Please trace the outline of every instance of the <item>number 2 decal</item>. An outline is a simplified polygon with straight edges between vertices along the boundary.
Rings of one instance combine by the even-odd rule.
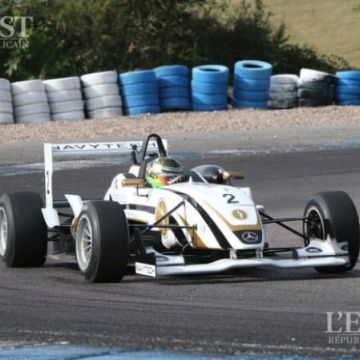
[[[236,200],[235,201],[235,196],[233,194],[225,193],[227,194],[223,194],[223,195],[224,198],[228,198],[227,203],[230,204],[236,204],[240,202]]]

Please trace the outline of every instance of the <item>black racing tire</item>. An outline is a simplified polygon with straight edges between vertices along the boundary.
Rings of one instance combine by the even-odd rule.
[[[309,199],[305,208],[304,215],[308,220],[304,225],[304,235],[311,236],[325,240],[329,234],[332,240],[340,243],[345,241],[348,243],[349,259],[349,264],[342,266],[314,267],[320,273],[341,273],[351,270],[355,265],[358,259],[359,254],[360,234],[359,220],[356,208],[353,202],[348,194],[342,191],[328,191],[315,194]]]
[[[313,99],[299,98],[298,101],[298,106],[301,107],[313,107],[324,106],[329,105],[322,99]]]
[[[269,100],[267,104],[269,108],[278,109],[287,109],[292,108],[297,106],[298,102],[297,103],[297,98],[295,99],[289,99],[285,98],[283,99],[273,100]]]
[[[47,227],[43,217],[41,209],[44,207],[42,199],[38,193],[30,192],[16,192],[12,193],[6,193],[1,196],[0,201],[0,233],[1,231],[0,239],[1,243],[0,248],[0,256],[8,267],[39,267],[43,265],[46,259],[47,247]],[[5,223],[1,223],[3,218],[6,222],[6,233],[3,233]]]
[[[125,274],[128,262],[129,233],[127,220],[124,211],[119,203],[108,201],[88,201],[80,215],[76,235],[76,253],[78,265],[81,272],[87,281],[92,283],[99,282],[119,282]],[[91,247],[88,252],[84,248],[85,244],[90,244],[89,239],[91,240]]]
[[[269,101],[276,101],[280,100],[281,101],[285,100],[295,102],[297,102],[297,91],[284,91],[282,92],[270,91],[268,97]]]
[[[321,90],[314,90],[299,88],[297,94],[298,97],[303,99],[316,100],[323,100],[326,94],[325,88]]]

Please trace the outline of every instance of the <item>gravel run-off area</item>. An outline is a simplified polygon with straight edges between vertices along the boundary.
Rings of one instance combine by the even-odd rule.
[[[344,124],[348,125],[360,125],[360,106],[330,106],[314,108],[297,108],[286,110],[263,110],[247,109],[210,112],[173,112],[133,117],[126,116],[113,119],[75,121],[61,121],[44,123],[0,125],[0,131],[1,137],[0,144],[32,140],[43,142],[64,139],[81,139],[123,137],[138,135],[144,135],[154,132],[165,134],[198,133],[215,133],[219,131],[233,132],[272,128],[296,128],[314,126],[340,127]]]

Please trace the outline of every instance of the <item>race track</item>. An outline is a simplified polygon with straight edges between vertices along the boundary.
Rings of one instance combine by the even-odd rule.
[[[290,270],[250,269],[213,276],[164,278],[154,280],[134,275],[126,276],[120,284],[86,284],[74,265],[49,262],[42,269],[8,269],[0,264],[0,338],[2,342],[33,343],[69,342],[76,344],[109,345],[137,348],[159,348],[205,352],[237,353],[243,351],[319,354],[359,353],[360,345],[342,344],[329,344],[329,337],[326,333],[326,311],[360,311],[360,264],[350,273],[343,275],[320,275],[311,269]],[[311,193],[323,190],[345,190],[351,195],[360,211],[360,149],[349,149],[333,151],[313,151],[277,154],[263,154],[252,156],[225,156],[203,160],[183,161],[186,168],[205,162],[222,165],[226,169],[241,170],[247,176],[241,185],[251,186],[256,201],[265,206],[269,213],[288,217],[301,215],[307,198]],[[91,198],[102,196],[114,173],[124,170],[124,166],[109,167],[61,171],[55,174],[56,194],[78,193]],[[44,185],[42,173],[0,175],[0,191],[31,190],[43,193]],[[276,236],[276,244],[288,244],[295,239],[283,231],[273,230],[270,235]]]

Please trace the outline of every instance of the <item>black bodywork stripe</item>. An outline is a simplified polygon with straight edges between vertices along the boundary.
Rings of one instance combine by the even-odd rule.
[[[188,243],[184,234],[181,228],[180,227],[178,228],[173,228],[172,227],[171,232],[172,230],[179,243],[184,246],[188,244]],[[169,223],[172,225],[180,225],[173,216],[169,216]]]
[[[136,210],[143,211],[154,214],[155,212],[155,207],[148,206],[135,204],[127,204],[126,208],[130,210]]]
[[[134,204],[129,204],[123,207],[126,209],[142,211],[143,211],[154,214],[156,209],[157,208],[149,206]],[[180,228],[176,229],[177,228],[174,228],[170,230],[173,231],[180,244],[184,245],[188,244],[187,243],[185,236]],[[169,218],[170,224],[175,225],[179,225],[175,219],[174,220],[173,216],[169,216]]]
[[[167,190],[177,194],[190,203],[200,214],[213,233],[220,246],[224,249],[229,249],[232,247],[229,243],[226,238],[218,227],[213,221],[207,212],[192,198],[188,195],[174,190],[168,189],[164,189],[162,190]]]

